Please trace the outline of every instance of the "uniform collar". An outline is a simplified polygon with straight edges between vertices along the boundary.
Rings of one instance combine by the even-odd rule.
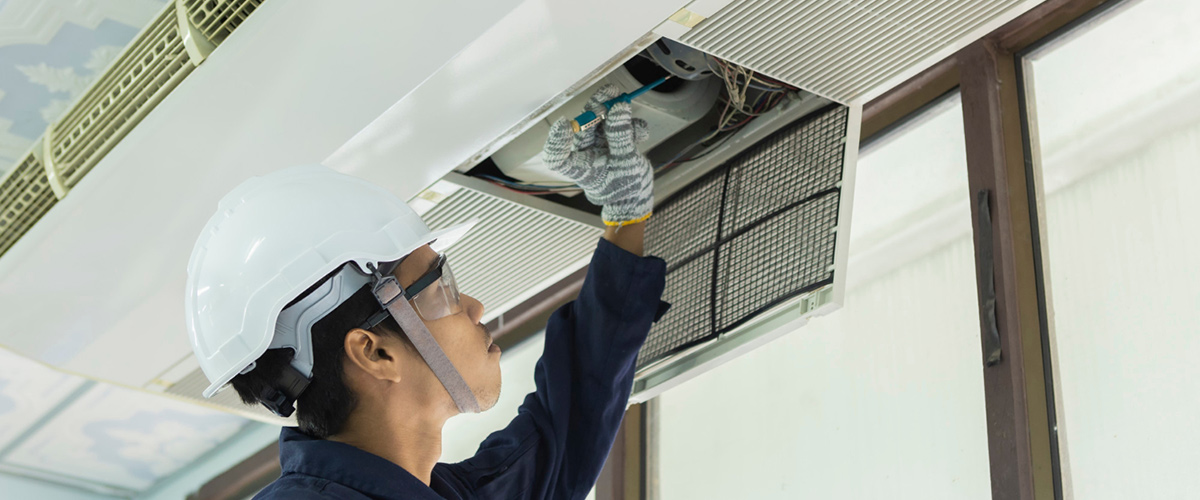
[[[280,436],[280,458],[282,474],[296,473],[328,480],[359,491],[374,498],[395,498],[441,500],[439,495],[403,468],[381,457],[344,443],[314,438],[293,427],[283,427]]]

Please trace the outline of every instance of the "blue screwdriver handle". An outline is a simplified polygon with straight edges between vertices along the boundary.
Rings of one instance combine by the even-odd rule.
[[[672,76],[666,76],[652,82],[632,92],[621,94],[621,95],[602,103],[606,111],[614,104],[620,102],[628,102],[661,84]],[[580,114],[571,121],[572,130],[577,133],[584,130],[587,130],[597,125],[604,119],[604,115],[598,115],[594,112],[589,110]]]

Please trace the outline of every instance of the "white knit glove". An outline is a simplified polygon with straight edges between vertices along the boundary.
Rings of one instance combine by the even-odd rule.
[[[550,169],[571,179],[579,185],[590,202],[602,206],[601,216],[605,224],[613,226],[627,225],[649,219],[653,206],[653,169],[648,159],[637,150],[636,144],[648,139],[648,125],[644,120],[633,118],[629,102],[618,102],[606,111],[602,103],[621,95],[620,89],[613,85],[605,85],[589,99],[586,108],[600,116],[608,115],[600,126],[573,134],[569,119],[561,118],[553,124],[543,152],[543,159]]]

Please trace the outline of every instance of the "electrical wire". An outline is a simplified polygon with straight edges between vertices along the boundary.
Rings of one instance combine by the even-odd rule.
[[[661,173],[673,166],[698,159],[714,151],[736,134],[736,130],[750,123],[753,119],[766,113],[782,102],[787,93],[797,89],[791,86],[760,75],[751,70],[717,58],[712,58],[719,68],[709,67],[724,81],[726,92],[721,99],[725,104],[714,130],[694,143],[685,147],[675,156],[655,167],[656,174]],[[710,145],[698,154],[684,158],[684,156],[698,146],[713,139],[723,133],[727,134],[715,143]],[[761,90],[751,106],[747,106],[748,89]],[[764,85],[758,85],[753,82],[759,82]]]

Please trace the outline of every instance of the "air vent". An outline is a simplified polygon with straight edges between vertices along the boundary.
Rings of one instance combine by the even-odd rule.
[[[262,2],[262,0],[186,0],[184,4],[189,20],[197,28],[213,43],[218,44],[225,40]]]
[[[455,191],[422,216],[432,229],[444,228],[476,217],[481,220],[471,232],[446,253],[462,290],[483,303],[485,307],[484,323],[489,321],[529,297],[587,264],[603,232],[598,217],[540,200],[514,201],[520,198],[510,198],[494,185],[461,175],[452,174],[446,178],[453,183],[472,187]],[[543,202],[534,207],[529,204]]]
[[[936,2],[917,0],[829,0],[813,1],[739,0],[731,3],[681,37],[684,43],[839,102],[848,103],[963,39],[987,24],[997,24],[1019,4],[1029,4],[1020,0],[955,0]]]
[[[42,146],[7,174],[0,185],[0,257],[74,186],[171,91],[203,60],[191,58],[180,31],[181,16],[176,10],[179,2],[169,2],[164,8],[57,122],[53,123],[38,142]],[[212,44],[221,41],[261,4],[262,0],[188,0],[186,5],[191,32],[198,30],[209,39],[204,41],[192,40],[193,44],[202,43],[211,50]]]
[[[113,147],[172,89],[193,69],[179,32],[174,3],[169,5],[138,36],[106,71],[50,130],[45,140],[50,141],[53,171],[62,188],[73,187]]]
[[[43,165],[36,158],[34,154],[30,153],[5,175],[0,183],[0,239],[0,257],[58,201],[50,187]]]

